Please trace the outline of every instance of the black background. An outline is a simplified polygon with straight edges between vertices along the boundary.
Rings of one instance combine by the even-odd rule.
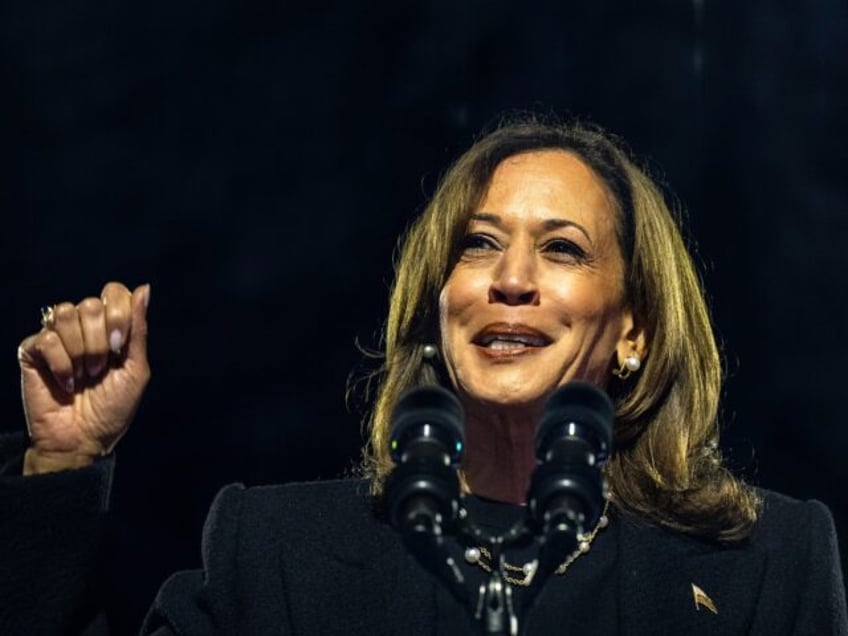
[[[15,346],[38,327],[40,306],[97,294],[107,280],[152,284],[150,352],[153,379],[135,423],[119,448],[112,509],[123,577],[112,586],[116,621],[136,626],[161,581],[174,569],[198,566],[201,524],[214,493],[226,482],[262,483],[337,476],[356,464],[360,442],[359,413],[345,408],[345,379],[361,358],[354,341],[375,345],[384,314],[396,238],[423,203],[449,161],[469,145],[478,131],[506,109],[534,108],[589,118],[624,136],[683,201],[728,364],[722,443],[736,468],[757,484],[830,505],[846,552],[848,527],[845,396],[848,361],[846,291],[848,192],[843,172],[848,158],[848,6],[843,2],[710,1],[520,3],[503,0],[290,4],[249,0],[114,3],[7,0],[0,9],[0,187],[4,362],[0,363],[1,430],[22,430]]]

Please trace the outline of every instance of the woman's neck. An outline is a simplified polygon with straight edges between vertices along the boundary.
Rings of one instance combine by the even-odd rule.
[[[494,500],[521,504],[525,503],[531,475],[536,466],[534,447],[535,425],[539,415],[531,410],[516,410],[509,412],[496,412],[486,411],[482,414],[469,411],[466,421],[466,448],[462,466],[466,481],[472,493]]]

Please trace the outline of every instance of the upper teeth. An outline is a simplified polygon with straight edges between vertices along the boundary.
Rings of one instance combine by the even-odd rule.
[[[524,346],[542,346],[538,338],[529,335],[521,334],[500,334],[490,336],[484,339],[484,345],[489,347],[500,348],[512,348]]]
[[[528,345],[523,342],[519,341],[515,341],[499,340],[497,339],[490,342],[487,346],[494,349],[503,349],[522,348]]]

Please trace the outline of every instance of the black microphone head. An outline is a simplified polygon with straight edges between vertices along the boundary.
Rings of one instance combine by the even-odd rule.
[[[566,384],[556,390],[549,398],[537,426],[535,440],[536,457],[540,461],[545,461],[545,456],[554,439],[563,434],[563,428],[575,423],[581,430],[581,435],[589,434],[597,448],[598,460],[603,461],[607,457],[612,440],[614,409],[612,402],[604,391],[589,383],[573,381]]]
[[[390,437],[390,452],[394,461],[398,463],[411,442],[430,442],[443,446],[453,465],[457,465],[464,449],[465,438],[464,421],[464,410],[454,394],[440,386],[428,385],[409,389],[400,396],[392,415]]]

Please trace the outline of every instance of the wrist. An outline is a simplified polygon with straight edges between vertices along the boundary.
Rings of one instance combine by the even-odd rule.
[[[94,463],[98,456],[79,452],[45,452],[31,447],[26,450],[23,463],[23,475],[25,476],[77,469],[87,467]]]

